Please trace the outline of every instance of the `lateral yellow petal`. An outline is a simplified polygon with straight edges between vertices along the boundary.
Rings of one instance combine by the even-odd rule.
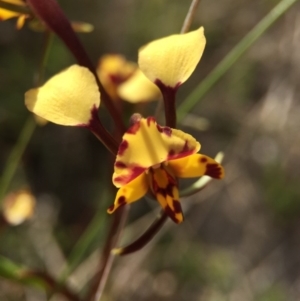
[[[150,101],[157,100],[161,98],[161,93],[158,87],[146,77],[139,68],[130,78],[118,87],[118,93],[121,98],[131,103],[147,102]]]
[[[25,93],[25,103],[29,111],[30,111],[43,118],[56,124],[72,126],[88,124],[91,117],[91,111],[94,107],[98,108],[100,104],[100,94],[94,75],[86,68],[77,65],[73,65],[60,73],[54,76],[41,87],[36,89],[31,89]]]
[[[177,177],[186,178],[199,177],[205,175],[207,175],[213,178],[220,179],[224,178],[224,168],[217,162],[213,159],[207,156],[199,154],[194,154],[184,158],[169,161],[168,166]]]
[[[145,173],[143,173],[137,177],[132,181],[128,184],[120,188],[117,193],[114,203],[107,211],[108,213],[112,213],[118,208],[123,205],[131,203],[137,201],[147,193],[149,185],[148,184],[147,178]]]
[[[173,88],[177,87],[188,79],[196,67],[203,53],[206,41],[203,26],[197,30],[184,34],[173,35],[153,41],[140,49],[139,52],[138,63],[140,68],[149,79],[154,82],[158,80],[162,82],[165,85]]]
[[[147,119],[143,118],[140,119],[131,126],[124,135],[122,142],[119,147],[118,153],[114,167],[113,182],[116,187],[120,187],[130,182],[144,171],[150,167],[172,159],[184,157],[195,153],[200,149],[200,145],[194,137],[181,131],[158,125],[153,117],[148,117]]]

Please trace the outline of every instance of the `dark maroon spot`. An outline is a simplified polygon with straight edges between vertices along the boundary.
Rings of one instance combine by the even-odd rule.
[[[114,182],[121,183],[122,183],[122,184],[127,182],[127,180],[128,176],[119,176],[115,178],[114,177]]]
[[[177,200],[173,200],[173,204],[175,213],[182,213],[182,210],[180,202]]]
[[[132,135],[136,134],[140,127],[140,120],[138,121],[131,126],[126,132],[128,134],[132,134]]]
[[[97,108],[94,104],[90,111],[91,113],[91,117],[88,123],[86,124],[79,124],[76,126],[80,127],[83,127],[88,129],[97,133],[98,131],[99,116],[98,115],[98,106]]]
[[[170,137],[172,133],[172,129],[169,127],[163,127],[162,130],[163,128],[163,133]]]
[[[182,151],[183,152],[188,152],[189,150],[188,143],[186,140],[183,148]]]
[[[147,125],[150,126],[151,124],[151,122],[156,123],[156,121],[154,117],[150,116],[151,117],[147,117]]]
[[[133,166],[131,169],[131,171],[130,178],[134,179],[135,178],[141,174],[141,173],[145,171],[145,168],[140,166]]]
[[[122,141],[119,147],[118,151],[118,155],[121,156],[123,155],[125,151],[128,147],[129,144],[128,144],[127,140],[122,140]]]
[[[220,166],[221,165],[219,165],[215,163],[210,163],[206,165],[206,170],[205,175],[207,175],[213,178],[220,179],[222,175],[222,170]]]
[[[124,196],[120,196],[122,197],[119,197],[117,201],[118,202],[118,206],[119,204],[120,206],[125,204],[126,202],[126,198]]]
[[[168,157],[171,157],[175,155],[175,150],[171,149],[168,153]]]
[[[114,165],[115,165],[115,167],[122,169],[127,168],[127,165],[121,161],[116,161]]]
[[[163,132],[163,130],[161,126],[157,124],[156,126],[158,131],[161,132]]]
[[[202,163],[206,163],[208,161],[206,157],[201,157],[200,162]]]
[[[159,88],[161,91],[173,91],[172,93],[176,92],[181,84],[181,82],[179,82],[174,86],[176,87],[166,86],[161,80],[157,79],[154,82]]]
[[[118,85],[125,81],[128,77],[128,76],[126,77],[118,75],[110,74],[109,76],[112,83],[115,83],[113,84]]]
[[[174,213],[171,208],[167,206],[167,207],[164,208],[165,213],[177,224],[180,222],[176,217],[175,211]]]
[[[111,205],[108,209],[109,212],[112,212],[114,209],[114,205]]]

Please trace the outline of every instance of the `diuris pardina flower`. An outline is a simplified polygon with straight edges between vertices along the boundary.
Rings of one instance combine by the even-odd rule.
[[[112,99],[115,101],[122,99],[131,103],[147,102],[149,101],[158,100],[161,96],[160,91],[156,85],[148,79],[138,67],[136,63],[126,60],[124,56],[116,54],[108,54],[101,57],[97,69],[97,73],[101,82]]]
[[[213,159],[207,156],[197,153],[200,149],[200,143],[190,135],[179,130],[164,126],[158,125],[153,117],[143,118],[136,114],[133,125],[126,132],[120,145],[114,166],[113,182],[116,187],[119,187],[114,203],[107,211],[112,214],[120,206],[134,202],[143,197],[149,190],[168,215],[175,223],[179,223],[183,221],[183,215],[179,201],[178,178],[184,178],[199,177],[205,175],[218,179],[223,178],[224,174],[223,167]]]

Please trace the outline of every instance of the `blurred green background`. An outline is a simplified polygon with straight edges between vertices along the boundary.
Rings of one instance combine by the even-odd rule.
[[[300,299],[300,130],[299,78],[300,72],[300,7],[298,2],[262,36],[197,105],[178,127],[194,135],[201,143],[203,153],[212,157],[222,150],[225,154],[224,164],[227,177],[221,181],[214,181],[203,191],[182,201],[187,204],[184,223],[176,225],[169,221],[153,242],[138,253],[116,259],[103,300],[139,300],[254,301],[284,301]],[[68,282],[77,290],[85,287],[97,265],[99,250],[102,246],[112,217],[106,214],[106,208],[113,202],[114,194],[110,176],[113,160],[102,145],[86,130],[50,124],[36,128],[8,190],[30,187],[38,199],[37,210],[33,220],[17,227],[1,227],[0,232],[0,254],[21,265],[44,270],[58,277],[67,258],[71,258],[74,270]],[[80,38],[95,65],[102,54],[119,53],[136,62],[138,48],[153,39],[179,32],[191,1],[173,0],[154,0],[150,1],[128,0],[116,1],[89,0],[59,1],[69,19],[91,23],[95,28],[91,34],[80,34]],[[15,30],[15,20],[0,22],[0,175],[29,113],[24,106],[24,92],[33,87],[33,79],[38,66],[44,34],[34,32],[26,26],[20,31]],[[207,41],[207,46],[201,61],[193,75],[179,90],[178,103],[182,102],[222,59],[279,1],[271,0],[232,0],[214,1],[202,0],[192,25],[192,30],[204,25]],[[144,231],[153,219],[158,206],[143,200],[133,205],[122,241],[125,245]],[[0,300],[66,300],[57,294],[50,297],[43,292],[0,278]],[[54,39],[45,73],[45,79],[75,62],[60,40]],[[81,235],[88,230],[93,219],[93,231],[88,232],[91,239],[78,245]],[[207,119],[209,126],[205,131],[193,121],[201,117]],[[151,116],[155,111],[155,103],[145,104],[142,110]],[[126,120],[136,108],[126,103]],[[111,126],[106,112],[103,108],[99,115]]]

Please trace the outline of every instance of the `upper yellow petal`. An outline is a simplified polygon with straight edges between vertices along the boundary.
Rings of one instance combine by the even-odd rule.
[[[94,107],[98,108],[100,104],[100,94],[94,75],[86,68],[77,65],[73,65],[60,73],[54,76],[41,87],[36,89],[31,89],[25,93],[25,103],[28,109],[37,115],[49,121],[62,125],[68,125],[72,126],[88,124],[91,117],[91,111]]]
[[[177,177],[186,178],[199,177],[205,175],[207,175],[213,178],[220,179],[224,177],[224,168],[217,162],[213,159],[207,156],[199,154],[193,154],[193,155],[183,158],[168,161],[168,166]]]
[[[206,41],[203,26],[197,30],[184,34],[173,35],[151,42],[139,50],[139,56],[138,61],[140,68],[149,79],[154,82],[158,80],[162,82],[163,84],[174,88],[186,81],[192,73],[200,60],[203,53]]]
[[[130,78],[118,87],[118,93],[122,99],[132,103],[145,102],[161,99],[161,93],[158,87],[146,77],[139,68]]]
[[[146,119],[142,118],[136,121],[128,130],[124,135],[121,143],[119,149],[114,168],[113,181],[115,186],[120,187],[128,183],[150,167],[166,161],[187,156],[197,152],[200,148],[200,144],[190,135],[176,129],[172,129],[168,127],[163,127],[157,124],[153,117],[149,117]]]

